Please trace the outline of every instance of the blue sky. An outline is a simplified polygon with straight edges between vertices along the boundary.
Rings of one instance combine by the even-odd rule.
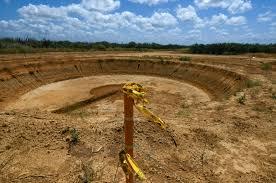
[[[65,0],[0,0],[0,37],[30,37],[38,39],[43,39],[79,41],[107,41],[120,43],[133,41],[140,42],[155,42],[165,44],[171,43],[182,44],[204,43],[227,42],[256,43],[276,43],[276,0]]]

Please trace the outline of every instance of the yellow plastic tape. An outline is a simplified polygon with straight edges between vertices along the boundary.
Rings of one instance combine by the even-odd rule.
[[[146,179],[146,178],[144,174],[140,168],[139,168],[137,164],[129,154],[128,154],[123,150],[119,153],[119,157],[121,165],[122,168],[127,177],[129,177],[129,172],[131,172],[135,174],[141,181],[145,181]]]
[[[135,105],[136,109],[140,112],[147,118],[151,121],[157,123],[161,128],[165,129],[166,127],[166,125],[164,121],[160,118],[154,114],[148,109],[146,108],[144,104],[148,103],[147,99],[145,99],[145,91],[141,84],[134,83],[128,83],[123,86],[123,92],[134,99],[135,101]]]
[[[139,111],[147,118],[151,121],[157,123],[161,128],[165,129],[167,126],[163,120],[154,114],[148,109],[144,106],[140,104],[135,104],[136,109]]]
[[[146,179],[145,175],[144,174],[140,168],[139,168],[137,164],[132,158],[129,154],[126,154],[127,164],[128,162],[128,164],[131,168],[136,174],[141,181],[145,181]]]
[[[144,103],[148,103],[148,102],[145,98],[145,92],[144,88],[140,85],[136,83],[128,83],[123,86],[123,92],[129,96],[131,97],[138,102],[142,101]]]

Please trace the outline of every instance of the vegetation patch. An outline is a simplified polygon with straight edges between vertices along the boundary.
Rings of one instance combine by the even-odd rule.
[[[252,88],[257,86],[261,86],[261,82],[257,80],[247,80],[246,83],[246,87],[248,88]]]
[[[44,39],[38,40],[31,38],[24,39],[20,38],[2,38],[0,41],[0,54],[13,53],[24,53],[51,52],[70,52],[101,51],[136,51],[143,52],[157,50],[171,50],[178,51],[181,53],[209,54],[222,55],[233,55],[245,53],[276,53],[276,44],[251,44],[229,43],[203,44],[196,44],[189,46],[185,45],[169,44],[165,45],[154,43],[138,43],[134,42],[124,43],[112,43],[104,41],[100,42],[81,42],[59,41],[55,41]]]
[[[187,103],[183,103],[183,105],[182,103],[180,107],[182,108],[177,112],[177,116],[186,116],[186,117],[190,115],[191,111],[190,112],[189,105]]]
[[[273,92],[271,98],[272,96],[272,99],[276,100],[276,92]]]
[[[237,98],[238,103],[244,105],[246,100],[246,98],[244,94],[240,96]]]
[[[62,134],[66,134],[68,135],[66,139],[67,142],[68,140],[69,144],[70,145],[74,145],[78,143],[80,139],[79,134],[79,132],[74,128],[67,127],[65,128],[61,131]]]
[[[261,65],[261,69],[266,71],[271,70],[272,70],[272,64],[270,63],[262,63]]]
[[[180,57],[180,61],[188,62],[191,61],[191,57],[183,56],[184,57]]]
[[[97,182],[101,180],[102,180],[103,174],[103,168],[101,168],[98,170],[97,170],[93,167],[93,162],[91,160],[85,163],[82,163],[82,168],[83,174],[78,177],[81,179],[81,183],[91,183],[96,181]]]

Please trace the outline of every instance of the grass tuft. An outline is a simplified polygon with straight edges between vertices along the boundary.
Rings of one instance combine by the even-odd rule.
[[[257,86],[261,86],[261,85],[260,81],[256,80],[247,80],[246,83],[246,87],[248,88],[252,88]]]
[[[180,61],[188,62],[191,61],[191,57],[183,56],[184,57],[180,57]]]
[[[276,92],[273,92],[271,98],[272,96],[272,99],[276,100]]]
[[[244,94],[240,96],[237,98],[238,103],[244,105],[246,100],[246,98]]]
[[[78,131],[74,128],[73,127],[70,131],[71,137],[70,142],[73,144],[77,144],[79,141],[79,135]]]
[[[261,69],[266,71],[271,70],[272,70],[272,64],[270,63],[262,63],[261,65]]]

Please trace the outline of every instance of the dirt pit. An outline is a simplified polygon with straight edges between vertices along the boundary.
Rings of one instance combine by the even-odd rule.
[[[123,108],[122,94],[117,91],[121,84],[129,81],[141,83],[147,90],[147,97],[150,101],[149,108],[165,121],[169,126],[174,135],[177,145],[174,144],[170,135],[155,124],[148,121],[135,110],[135,134],[134,157],[150,183],[202,182],[275,182],[276,178],[275,127],[275,99],[271,96],[274,90],[272,82],[264,75],[257,76],[263,78],[261,84],[244,90],[221,101],[211,100],[211,94],[190,84],[166,78],[138,75],[102,75],[62,81],[42,86],[24,94],[14,101],[9,102],[0,114],[0,183],[13,182],[23,183],[52,182],[62,183],[85,182],[105,182],[112,183],[125,182],[125,175],[120,167],[118,154],[124,147]],[[243,104],[239,103],[239,96],[244,94],[246,98]],[[89,100],[96,95],[104,95],[97,100]],[[108,90],[107,94],[100,89]],[[51,112],[63,109],[58,113]]]
[[[153,102],[157,102],[161,105],[167,106],[168,105],[176,105],[184,101],[189,105],[203,102],[210,101],[209,96],[202,90],[186,83],[170,79],[158,77],[138,75],[103,75],[101,76],[94,76],[58,82],[42,86],[23,95],[14,103],[12,103],[6,108],[10,110],[27,109],[40,109],[50,111],[58,110],[58,109],[73,105],[81,101],[86,101],[93,97],[97,98],[101,96],[101,94],[107,90],[109,90],[113,84],[119,94],[121,89],[120,84],[130,82],[136,82],[144,85],[146,90],[154,96],[150,98]],[[114,108],[118,109],[122,108],[122,96],[116,100],[100,104],[105,108],[104,110],[114,113]],[[99,93],[94,94],[92,90],[101,87]],[[117,100],[121,102],[116,105]]]

